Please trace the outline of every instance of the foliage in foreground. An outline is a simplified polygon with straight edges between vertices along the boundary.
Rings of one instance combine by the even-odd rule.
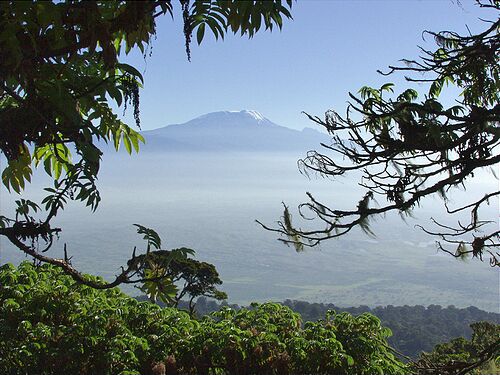
[[[475,327],[478,322],[500,328],[500,314],[498,313],[484,311],[472,306],[465,308],[458,308],[454,306],[442,307],[438,305],[430,305],[426,307],[420,305],[412,306],[379,306],[372,308],[367,306],[349,307],[341,307],[331,303],[313,303],[286,299],[283,304],[301,315],[303,321],[315,321],[323,318],[328,310],[334,310],[338,312],[346,312],[353,315],[359,315],[365,313],[371,313],[381,320],[382,325],[389,328],[392,332],[392,336],[388,338],[389,345],[401,353],[416,360],[422,352],[431,352],[437,344],[449,341],[457,337],[468,339],[472,338],[473,332],[470,326]],[[203,297],[197,300],[195,310],[198,316],[207,315],[220,309],[226,302],[218,303],[212,300],[208,300]],[[241,307],[234,304],[229,306],[235,310]],[[188,308],[187,304],[181,304],[180,307]]]
[[[302,328],[300,316],[287,307],[272,303],[256,304],[250,309],[232,310],[228,308],[197,321],[184,312],[171,308],[162,309],[151,303],[139,302],[116,289],[100,290],[77,284],[59,269],[50,265],[36,267],[26,261],[17,268],[9,264],[0,267],[0,374],[52,374],[57,373],[80,374],[162,374],[237,374],[398,374],[406,372],[406,367],[394,357],[386,342],[391,331],[381,326],[378,319],[369,313],[354,317],[346,313],[328,313],[324,320],[306,323]]]

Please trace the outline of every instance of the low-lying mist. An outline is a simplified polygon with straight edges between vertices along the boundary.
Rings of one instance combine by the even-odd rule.
[[[491,311],[498,311],[498,272],[477,260],[463,262],[436,251],[435,239],[415,228],[415,224],[430,224],[429,217],[445,219],[443,201],[438,198],[428,199],[414,210],[414,218],[408,217],[405,222],[396,214],[373,221],[374,238],[358,230],[300,253],[276,240],[278,235],[264,230],[256,223],[255,218],[271,226],[282,214],[282,201],[289,206],[294,219],[299,220],[295,207],[307,198],[304,192],[309,191],[327,205],[345,208],[354,207],[363,194],[354,177],[326,180],[313,175],[308,178],[298,171],[296,161],[305,153],[143,153],[131,156],[121,153],[104,155],[99,181],[102,200],[97,212],[93,213],[82,204],[72,203],[60,213],[55,223],[64,229],[50,253],[53,257],[59,255],[65,242],[74,265],[87,272],[111,278],[131,255],[133,247],[145,249],[132,224],[137,223],[153,228],[162,236],[164,248],[189,247],[195,250],[198,259],[215,264],[224,282],[222,289],[228,293],[230,302],[243,304],[252,301],[295,299],[334,303],[341,306],[372,305],[433,304],[463,306],[473,305]],[[499,184],[491,175],[483,173],[471,182],[467,191],[450,192],[450,199],[457,203],[464,202],[465,197],[481,196]],[[39,202],[43,196],[42,186],[50,181],[38,172],[32,184],[22,196]],[[26,258],[1,238],[0,262],[18,262]],[[16,194],[7,194],[3,189],[1,197],[2,214],[11,214]],[[496,220],[498,200],[483,212],[485,218]],[[125,291],[134,295],[140,292],[128,286]],[[314,222],[305,222],[303,226],[315,226]]]

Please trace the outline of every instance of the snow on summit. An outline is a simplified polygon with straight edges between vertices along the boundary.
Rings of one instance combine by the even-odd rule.
[[[265,151],[306,150],[318,145],[322,142],[326,142],[329,138],[325,135],[313,130],[307,132],[303,132],[275,124],[256,110],[240,110],[238,111],[221,111],[208,113],[181,124],[174,124],[143,133],[147,140],[147,146],[143,149],[156,150],[169,150],[224,151]]]
[[[239,113],[243,115],[248,115],[259,121],[267,120],[260,112],[253,110],[243,110],[239,111],[228,111],[231,113]]]
[[[219,120],[224,121],[230,120],[234,121],[249,120],[258,122],[256,123],[267,122],[271,122],[259,112],[254,110],[241,110],[239,111],[221,111],[208,113],[198,117],[194,119],[194,121],[199,120],[205,120],[205,121],[209,119],[215,121]]]

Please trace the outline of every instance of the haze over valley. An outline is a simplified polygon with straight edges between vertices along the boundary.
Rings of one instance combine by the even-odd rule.
[[[429,224],[429,217],[444,217],[442,201],[438,198],[426,200],[405,223],[398,215],[378,219],[373,225],[376,238],[357,231],[300,253],[278,242],[276,234],[264,230],[255,222],[255,218],[271,226],[282,214],[282,201],[289,206],[293,216],[297,219],[296,206],[305,200],[307,190],[328,205],[338,207],[354,207],[363,194],[354,176],[333,181],[301,174],[297,168],[297,160],[312,149],[320,149],[320,142],[328,144],[329,136],[315,129],[295,130],[275,124],[257,111],[244,110],[209,113],[187,122],[144,132],[147,143],[142,146],[139,154],[130,156],[122,150],[116,154],[109,148],[104,155],[98,181],[103,201],[95,214],[81,204],[73,203],[60,213],[55,223],[64,228],[59,240],[50,253],[56,257],[66,242],[75,267],[110,279],[131,255],[133,247],[144,249],[142,241],[131,224],[138,223],[155,229],[163,238],[163,247],[169,249],[185,246],[196,250],[196,258],[214,264],[218,269],[230,302],[244,304],[255,301],[295,299],[331,303],[341,306],[438,304],[462,307],[473,305],[489,311],[498,311],[498,271],[476,260],[461,262],[435,250],[435,239],[414,228],[415,224]],[[480,196],[499,183],[486,171],[472,181],[470,190],[450,192],[451,202],[462,202],[465,196]],[[43,197],[40,187],[48,181],[40,172],[22,196],[37,201]],[[1,238],[0,260],[18,262],[26,258]],[[486,218],[497,221],[498,205],[496,200],[483,212]],[[15,196],[1,194],[2,211],[12,209]],[[132,295],[140,294],[136,289],[125,288]]]

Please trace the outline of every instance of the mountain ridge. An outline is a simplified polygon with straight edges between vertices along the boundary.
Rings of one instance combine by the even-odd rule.
[[[222,111],[207,113],[181,124],[172,124],[156,129],[142,132],[146,139],[146,144],[142,149],[146,151],[210,151],[214,152],[229,151],[305,151],[311,148],[317,148],[321,142],[328,142],[329,136],[309,127],[301,131],[276,124],[257,111],[253,110],[242,110],[240,111]]]

